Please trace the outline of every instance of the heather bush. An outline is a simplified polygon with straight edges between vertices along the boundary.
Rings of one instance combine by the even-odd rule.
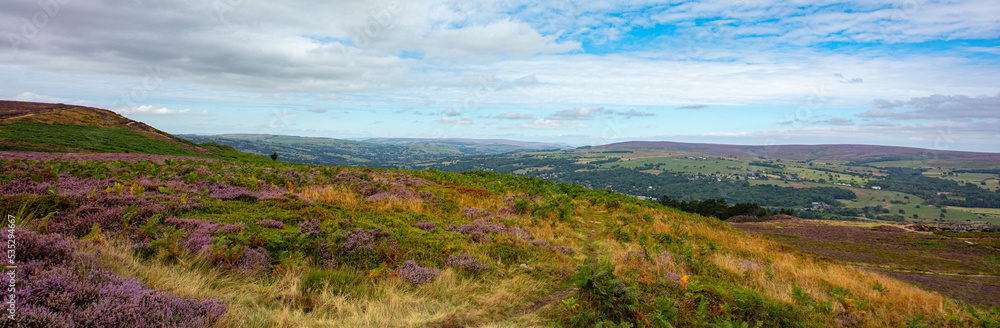
[[[16,242],[15,247],[17,260],[24,263],[36,261],[40,261],[48,265],[62,265],[73,260],[73,255],[75,251],[72,239],[66,238],[59,234],[39,234],[30,230],[15,229]]]
[[[270,252],[262,248],[245,248],[234,265],[233,268],[236,272],[244,274],[253,274],[270,267],[271,261]]]
[[[299,223],[299,234],[311,238],[315,238],[324,235],[327,231],[321,227],[321,223],[316,219],[310,219]]]
[[[435,223],[431,222],[417,222],[416,225],[417,228],[427,231],[432,232],[434,231],[436,226]]]
[[[480,272],[488,270],[489,266],[485,264],[479,262],[474,259],[471,255],[465,254],[459,255],[452,255],[447,258],[445,262],[448,266],[461,269],[472,272]]]
[[[414,260],[407,260],[402,264],[397,272],[398,275],[404,279],[416,285],[424,284],[433,280],[440,275],[440,270],[435,268],[428,268],[420,267]]]
[[[491,237],[487,234],[479,231],[476,231],[469,234],[469,240],[481,244],[489,244],[493,243],[493,241]]]
[[[257,197],[243,188],[232,187],[221,183],[219,183],[209,187],[207,191],[210,198],[222,200],[250,200],[257,199]]]
[[[257,222],[258,225],[262,227],[274,229],[280,229],[284,228],[284,223],[280,221],[272,220],[262,220]]]
[[[57,234],[38,234],[32,231],[16,230],[18,238],[18,279],[20,288],[15,293],[18,302],[17,327],[202,327],[211,326],[218,322],[225,313],[227,304],[214,299],[201,301],[193,298],[185,298],[148,288],[142,283],[134,279],[111,274],[94,257],[87,254],[75,254],[71,240]],[[0,321],[5,327],[14,325],[5,316],[0,316]]]
[[[376,229],[366,230],[362,228],[358,228],[346,231],[342,236],[344,240],[340,247],[341,252],[349,254],[361,251],[372,251],[374,243],[377,237],[388,236],[388,232]]]

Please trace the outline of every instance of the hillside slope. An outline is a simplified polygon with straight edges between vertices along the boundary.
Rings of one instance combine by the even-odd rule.
[[[209,150],[197,146],[154,128],[144,123],[132,120],[105,109],[71,105],[9,101],[0,101],[0,149],[5,150],[81,151],[159,153],[177,155],[212,154]]]
[[[674,151],[681,151],[718,156],[756,157],[776,158],[805,161],[870,162],[905,160],[924,158],[931,159],[954,160],[1000,161],[1000,154],[937,150],[903,147],[867,145],[793,145],[751,146],[693,143],[664,142],[656,141],[632,141],[591,147],[595,150],[615,150],[652,149]]]
[[[0,268],[17,276],[16,317],[0,316],[3,326],[51,327],[552,327],[610,326],[621,327],[900,327],[905,326],[996,327],[1000,311],[976,308],[871,271],[863,270],[733,228],[721,221],[682,212],[615,193],[536,179],[481,171],[459,173],[320,166],[208,156],[204,158],[140,154],[94,154],[7,152],[0,159],[0,209],[14,224],[16,264]],[[61,124],[57,129],[40,129],[37,138],[87,140]]]
[[[77,153],[69,158],[145,158],[141,156],[103,156],[95,154],[112,153],[126,153],[239,160],[252,162],[265,160],[265,158],[238,151],[223,145],[208,143],[199,145],[154,128],[144,123],[132,120],[108,110],[74,105],[8,101],[0,101],[0,151],[7,152],[27,151],[32,152]],[[154,156],[146,158],[166,158]],[[41,156],[36,154],[29,157]]]
[[[18,221],[20,282],[31,287],[19,294],[25,319],[85,322],[93,311],[103,311],[106,320],[129,320],[129,312],[154,319],[164,305],[187,316],[170,319],[215,322],[224,327],[317,327],[321,326],[384,327],[457,327],[592,326],[599,323],[657,327],[724,327],[744,323],[772,327],[901,326],[915,321],[938,326],[962,327],[995,324],[999,313],[989,314],[882,275],[855,268],[734,229],[719,220],[695,216],[611,193],[533,179],[480,172],[460,174],[431,171],[398,171],[293,165],[276,162],[256,164],[212,160],[124,161],[38,161],[0,159],[0,207]],[[123,281],[137,288],[166,293],[154,299],[110,299],[84,291]],[[76,286],[62,294],[42,293],[54,279]],[[89,301],[68,307],[58,306],[57,297],[77,297]],[[111,269],[119,278],[95,277],[94,267]]]

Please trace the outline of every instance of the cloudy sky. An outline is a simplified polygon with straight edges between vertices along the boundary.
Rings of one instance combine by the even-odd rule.
[[[385,137],[494,138],[565,143],[576,146],[634,140],[660,140],[769,145],[774,144],[856,143],[912,146],[936,149],[1000,152],[1000,0],[942,1],[916,0],[842,2],[821,0],[643,1],[507,0],[485,1],[406,0],[271,1],[245,0],[5,0],[0,5],[0,95],[1,99],[71,103],[107,108],[173,133],[258,133],[347,138]]]

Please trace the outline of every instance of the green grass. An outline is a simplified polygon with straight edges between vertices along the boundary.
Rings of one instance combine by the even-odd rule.
[[[957,173],[957,175],[947,175],[940,171],[935,170],[923,172],[924,176],[947,180],[954,181],[961,183],[971,183],[983,189],[995,191],[1000,190],[1000,184],[998,184],[998,178],[996,174],[973,173]],[[987,182],[984,186],[983,182]]]
[[[174,143],[151,138],[137,132],[129,130],[77,125],[68,125],[36,123],[32,122],[17,122],[8,124],[0,125],[0,139],[12,141],[26,142],[34,144],[46,144],[102,152],[158,154],[184,156],[196,156],[198,155]]]
[[[22,146],[6,145],[0,145],[0,151],[17,151],[40,152],[57,152],[57,151],[49,149]]]
[[[815,170],[799,167],[788,167],[784,170],[791,173],[794,173],[798,178],[803,179],[818,180],[822,179],[830,183],[834,182],[867,185],[869,180],[869,179],[854,175],[845,173],[837,173]]]
[[[693,160],[682,157],[660,157],[638,158],[627,158],[627,154],[599,154],[603,157],[609,157],[605,155],[615,155],[619,156],[626,155],[621,161],[610,163],[606,163],[599,166],[603,168],[610,168],[615,165],[626,168],[637,167],[642,167],[649,163],[654,165],[661,164],[658,168],[660,170],[689,173],[712,174],[717,172],[727,174],[742,174],[764,170],[777,170],[772,168],[768,168],[749,165],[748,163],[726,159],[719,159],[712,157],[706,157],[706,160]],[[586,158],[586,161],[602,159],[604,158]]]

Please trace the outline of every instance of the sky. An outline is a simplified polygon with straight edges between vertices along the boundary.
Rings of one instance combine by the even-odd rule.
[[[496,138],[559,143],[574,146],[645,140],[759,145],[852,143],[907,146],[931,149],[1000,152],[1000,0],[799,1],[755,0],[710,1],[510,0],[480,1],[416,0],[259,1],[255,0],[9,0],[0,3],[0,99],[74,104],[106,108],[174,134],[253,133],[359,139],[378,137],[435,138]]]

